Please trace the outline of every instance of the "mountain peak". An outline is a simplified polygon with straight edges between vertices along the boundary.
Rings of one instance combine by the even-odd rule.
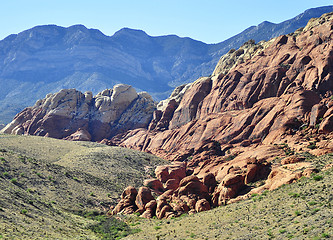
[[[149,36],[145,31],[137,29],[133,29],[126,27],[125,27],[121,29],[114,33],[113,37],[126,36],[130,36],[145,37]]]

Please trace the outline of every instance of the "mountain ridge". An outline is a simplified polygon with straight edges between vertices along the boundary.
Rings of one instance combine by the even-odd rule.
[[[171,218],[198,213],[193,219],[200,224],[200,212],[209,210],[213,207],[221,206],[206,216],[228,208],[222,206],[237,202],[236,207],[247,205],[247,216],[230,221],[238,227],[252,226],[242,237],[253,238],[252,228],[258,230],[257,225],[252,222],[260,217],[259,225],[270,223],[259,208],[254,217],[249,204],[274,195],[279,198],[279,203],[288,200],[288,213],[284,208],[279,211],[280,221],[274,213],[270,221],[275,226],[261,233],[261,236],[272,236],[274,231],[279,237],[287,231],[297,236],[304,236],[305,230],[289,227],[288,222],[297,225],[295,219],[306,218],[307,225],[318,216],[310,217],[318,212],[322,216],[331,217],[329,187],[320,185],[327,196],[320,201],[326,205],[312,210],[309,206],[317,205],[312,202],[314,181],[331,180],[331,171],[321,175],[315,173],[332,168],[333,130],[333,64],[332,57],[333,11],[316,19],[311,19],[305,27],[292,33],[256,43],[250,40],[237,49],[231,50],[221,58],[212,75],[207,77],[202,77],[190,84],[176,88],[170,98],[162,102],[163,106],[148,115],[153,117],[148,126],[138,127],[103,140],[102,143],[130,148],[151,153],[171,161],[169,165],[157,166],[154,179],[152,174],[137,191],[132,185],[125,189],[118,204],[104,210],[110,214],[129,214],[134,212],[144,218],[155,218],[162,219],[154,228],[157,232],[164,220],[180,226],[180,222],[176,222]],[[115,92],[121,93],[130,86],[118,85],[119,91],[108,89],[102,92],[92,99],[92,93],[80,93],[75,90],[63,90],[56,94],[51,94],[36,103],[34,107],[25,109],[3,131],[14,134],[26,134],[47,135],[46,126],[51,123],[58,123],[57,119],[65,113],[70,113],[67,119],[84,120],[100,120],[104,124],[107,117],[113,123],[120,123],[114,114],[129,106],[134,109],[134,105],[128,102],[118,111],[112,103],[128,99]],[[73,134],[75,124],[62,124],[58,129],[51,127],[53,133],[67,135],[71,134],[72,140],[81,140],[76,137],[89,135],[90,127],[85,124]],[[209,234],[201,234],[195,229],[194,233],[201,237],[222,237],[220,225],[214,233],[210,234],[215,224],[211,216],[207,222]],[[332,234],[330,222],[321,221],[316,232],[311,232],[311,237],[322,233],[329,238]],[[89,112],[90,103],[95,103],[94,107],[100,111],[94,116],[83,114]],[[303,177],[301,181],[291,187],[287,186],[288,194],[282,195],[284,185],[296,182]],[[185,231],[183,226],[178,234],[173,230],[174,236],[187,235],[188,224]],[[127,94],[136,101],[134,89]],[[130,119],[137,120],[138,115],[130,113]],[[295,204],[296,197],[302,202],[302,206]],[[148,230],[149,236],[156,238],[156,234]],[[146,93],[142,93],[143,98],[152,100]],[[298,186],[307,191],[299,192]],[[171,234],[169,228],[163,234]],[[167,235],[157,235],[162,238],[168,238]],[[101,130],[99,121],[96,129]],[[87,104],[77,104],[79,100]],[[45,119],[44,111],[49,114]],[[327,153],[332,154],[316,158]],[[148,234],[145,228],[142,234]],[[285,228],[279,230],[275,227]],[[272,193],[266,192],[276,190]]]
[[[0,41],[0,82],[6,82],[5,86],[0,89],[0,122],[7,123],[17,112],[30,105],[50,92],[54,93],[64,88],[75,88],[83,92],[88,90],[96,93],[119,83],[130,84],[139,91],[147,91],[156,99],[164,99],[169,95],[174,87],[191,82],[200,77],[210,75],[220,57],[232,48],[237,48],[250,39],[255,38],[259,31],[266,32],[261,29],[250,28],[235,36],[217,44],[207,44],[187,37],[182,38],[175,35],[155,36],[150,36],[142,30],[132,30],[128,28],[121,29],[112,36],[108,36],[96,29],[88,29],[82,25],[75,25],[67,28],[54,25],[41,25],[17,34],[13,34]],[[333,11],[333,5],[316,9],[311,9],[295,18],[299,22],[307,22],[308,18],[316,16],[325,11]],[[268,34],[265,38],[271,38],[272,34]]]

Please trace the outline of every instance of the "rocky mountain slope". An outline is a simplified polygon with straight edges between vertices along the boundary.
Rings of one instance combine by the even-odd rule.
[[[180,215],[185,212],[194,213],[248,198],[253,194],[261,193],[266,190],[273,190],[287,183],[291,183],[304,176],[309,176],[318,171],[317,166],[307,160],[308,156],[330,153],[333,148],[333,74],[332,48],[333,22],[333,12],[316,19],[310,20],[306,27],[291,34],[280,36],[267,42],[256,43],[249,41],[237,50],[232,50],[222,57],[211,77],[200,78],[191,84],[176,88],[171,97],[158,105],[147,128],[135,128],[102,141],[107,144],[121,146],[151,153],[174,162],[173,164],[158,167],[155,171],[156,178],[145,181],[145,186],[138,189],[131,187],[125,189],[117,206],[112,210],[112,214],[136,212],[149,219],[155,215],[159,218],[169,218]],[[20,113],[3,131],[14,133],[45,134],[42,130],[48,123],[45,112],[57,119],[66,108],[70,119],[77,117],[83,101],[63,101],[54,96],[60,108],[50,108],[48,98],[37,102],[35,106]],[[63,128],[66,124],[58,128],[56,132],[71,134],[75,129],[68,130]],[[88,116],[93,120],[105,116],[94,109],[94,114]],[[92,109],[98,108],[98,96],[92,101],[96,104]],[[150,191],[159,196],[156,200]],[[107,126],[113,126],[112,120]],[[114,111],[106,113],[113,115]],[[89,128],[84,129],[89,132]]]
[[[255,27],[250,28],[234,37],[217,44],[207,44],[187,38],[181,38],[174,36],[151,37],[141,30],[123,29],[109,37],[97,30],[87,28],[81,25],[72,26],[68,28],[53,26],[39,26],[15,35],[11,35],[0,41],[0,82],[2,86],[0,90],[0,123],[8,123],[15,114],[49,93],[54,93],[64,88],[75,88],[80,91],[91,91],[95,94],[118,83],[130,84],[139,91],[147,91],[156,99],[163,99],[169,94],[173,88],[184,83],[191,82],[201,76],[206,76],[210,74],[221,56],[233,48],[237,48],[250,39],[261,40],[267,40],[278,35],[293,32],[299,27],[303,27],[310,18],[317,17],[326,12],[333,11],[333,6],[308,10],[294,18],[279,24],[265,22]]]
[[[189,86],[178,102],[176,97],[164,102],[166,106],[154,112],[154,117],[148,129],[136,129],[114,137],[111,142],[118,145],[152,153],[174,162],[172,165],[158,167],[155,171],[156,179],[147,180],[144,187],[139,188],[135,199],[135,191],[130,187],[124,190],[122,198],[113,211],[113,214],[137,212],[143,217],[171,218],[187,212],[192,213],[208,210],[212,207],[236,202],[267,190],[273,190],[285,184],[291,183],[304,176],[308,177],[319,170],[310,162],[306,161],[306,156],[327,154],[333,151],[333,38],[333,13],[328,13],[317,19],[311,20],[304,29],[289,35],[282,35],[268,42],[257,45],[250,41],[236,51],[232,51],[223,57],[214,72],[213,76],[199,79]],[[155,200],[149,191],[155,192],[159,197]]]
[[[122,145],[148,151],[173,159],[192,154],[207,142],[216,141],[223,145],[240,143],[244,140],[251,142],[269,144],[283,141],[280,139],[295,138],[298,134],[298,130],[308,128],[318,132],[327,134],[332,131],[332,68],[332,14],[328,14],[319,19],[311,21],[303,30],[289,35],[283,35],[268,42],[259,44],[247,43],[235,52],[230,52],[222,58],[213,76],[199,79],[190,85],[178,102],[174,99],[164,102],[163,110],[157,110],[148,130],[138,129],[118,137]],[[232,58],[231,65],[222,66]],[[230,71],[224,70],[233,67]]]

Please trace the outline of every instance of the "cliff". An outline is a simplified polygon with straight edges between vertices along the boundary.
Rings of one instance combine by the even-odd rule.
[[[192,84],[176,89],[170,99],[161,103],[160,108],[154,112],[154,117],[148,129],[136,129],[113,137],[110,142],[124,147],[152,153],[175,163],[155,168],[156,179],[147,180],[137,193],[133,188],[126,188],[119,203],[113,210],[113,214],[138,212],[143,217],[150,218],[155,215],[159,218],[169,218],[180,215],[185,212],[192,213],[208,210],[212,207],[231,203],[248,198],[265,190],[273,190],[285,184],[291,183],[303,176],[307,177],[318,171],[315,164],[307,160],[309,156],[329,153],[333,152],[333,40],[333,13],[323,15],[320,19],[312,19],[305,28],[292,34],[280,36],[270,41],[257,44],[250,42],[222,57],[211,77],[200,78]],[[151,191],[158,195],[157,199],[152,198]]]

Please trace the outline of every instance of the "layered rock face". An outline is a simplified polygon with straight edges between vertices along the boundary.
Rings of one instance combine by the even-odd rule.
[[[156,112],[154,103],[147,94],[137,94],[129,85],[117,85],[111,90],[106,90],[93,97],[91,93],[81,93],[75,90],[63,90],[36,103],[34,107],[28,108],[16,116],[12,123],[2,130],[7,133],[30,134],[75,140],[88,140],[99,141],[103,139],[103,143],[131,148],[152,153],[175,163],[158,167],[155,172],[156,178],[145,180],[145,186],[138,190],[132,187],[126,188],[119,203],[113,210],[112,214],[138,212],[144,217],[167,218],[180,215],[185,212],[194,213],[247,198],[252,194],[275,189],[284,184],[292,182],[303,176],[308,176],[317,170],[303,158],[309,153],[315,155],[333,152],[333,12],[311,21],[306,27],[292,34],[280,36],[267,42],[255,43],[251,40],[237,50],[232,50],[226,55],[222,57],[211,77],[203,77],[192,83],[176,88],[170,98],[158,104]]]
[[[123,146],[151,152],[172,160],[179,157],[196,151],[207,142],[216,141],[221,145],[234,144],[239,143],[246,139],[251,142],[276,143],[288,132],[295,134],[301,126],[312,126],[318,124],[319,132],[326,133],[330,132],[333,101],[332,96],[333,78],[332,74],[333,68],[332,31],[332,13],[322,17],[318,26],[308,27],[303,31],[297,34],[283,35],[270,42],[266,48],[247,58],[245,62],[235,66],[226,74],[215,71],[213,76],[199,79],[190,86],[179,102],[170,100],[164,110],[155,112],[150,131],[139,129],[134,130],[124,135],[115,137],[113,140]],[[238,59],[250,51],[236,50],[244,53],[237,55]],[[157,128],[160,124],[164,128]]]
[[[156,216],[162,218],[177,216],[185,212],[196,212],[247,198],[252,194],[275,189],[284,184],[291,183],[303,176],[307,176],[316,171],[315,167],[303,157],[307,154],[320,155],[333,151],[333,31],[333,12],[311,21],[306,27],[290,35],[284,35],[270,41],[255,44],[251,41],[246,43],[238,50],[232,50],[226,55],[222,57],[212,76],[199,79],[190,85],[177,90],[170,99],[160,104],[161,108],[156,111],[148,129],[136,129],[114,137],[111,142],[123,146],[153,153],[176,163],[172,166],[162,166],[156,169],[156,179],[145,180],[145,185],[159,196],[148,213],[142,217]],[[184,168],[176,177],[171,173],[180,168]],[[145,209],[134,204],[133,209]],[[257,186],[258,179],[263,183]]]
[[[122,84],[118,84],[111,89],[107,89],[99,93],[93,97],[91,92],[82,93],[74,89],[64,89],[57,93],[47,95],[46,98],[37,101],[33,107],[27,108],[16,116],[13,121],[0,131],[4,133],[15,134],[23,134],[45,136],[62,139],[91,141],[100,141],[105,138],[109,138],[117,134],[136,128],[147,127],[151,119],[152,113],[156,108],[156,104],[147,93],[136,93],[135,89],[128,85]]]

